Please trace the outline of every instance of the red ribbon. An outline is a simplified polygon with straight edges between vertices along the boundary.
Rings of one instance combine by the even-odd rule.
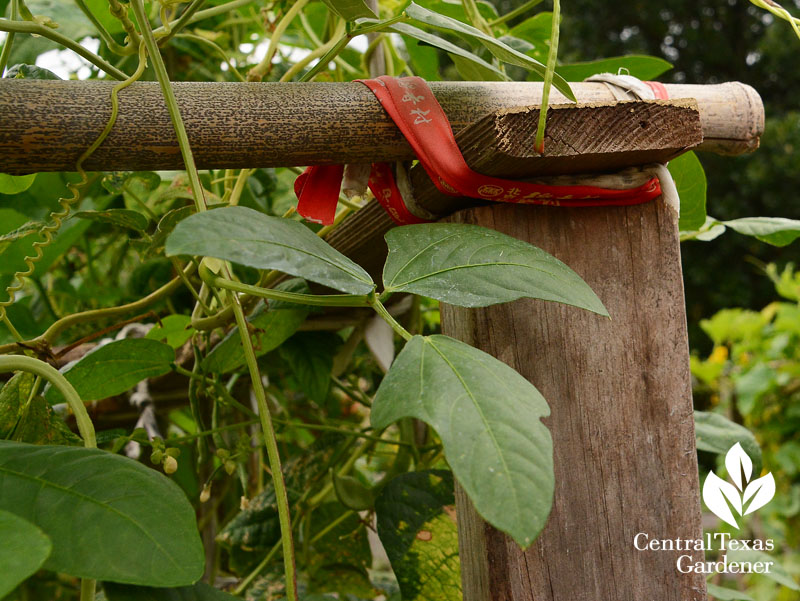
[[[634,205],[648,202],[661,194],[659,181],[654,177],[642,186],[623,190],[577,185],[544,185],[498,178],[477,173],[467,165],[458,147],[447,117],[425,81],[419,77],[396,78],[383,76],[376,79],[361,80],[375,95],[407,140],[434,184],[442,193],[503,202],[577,207]],[[307,219],[326,224],[333,223],[342,175],[342,166],[309,167],[298,179],[294,187],[299,199],[298,212]],[[396,185],[390,166],[385,163],[374,163],[370,175],[369,186],[376,198],[398,225],[425,222],[408,210]],[[666,88],[656,82],[648,82],[657,97],[666,97]]]

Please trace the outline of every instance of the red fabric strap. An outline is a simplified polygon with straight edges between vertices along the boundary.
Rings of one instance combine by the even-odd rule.
[[[407,140],[436,187],[445,194],[505,202],[579,207],[640,204],[648,202],[661,194],[659,181],[654,177],[643,185],[635,188],[621,190],[577,185],[545,185],[502,179],[477,173],[467,165],[458,147],[447,117],[425,81],[419,77],[397,78],[383,76],[377,79],[361,80],[375,95]],[[323,223],[332,223],[338,197],[341,171],[334,171],[334,167],[312,167],[299,177],[304,181],[294,186],[299,197],[298,212],[306,218]],[[369,185],[375,196],[396,223],[403,225],[424,222],[408,210],[397,187],[388,164],[375,163],[372,169]],[[660,92],[650,83],[658,97]]]

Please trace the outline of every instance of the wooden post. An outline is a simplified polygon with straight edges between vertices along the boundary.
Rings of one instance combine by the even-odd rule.
[[[678,552],[636,550],[633,539],[639,531],[658,539],[696,539],[702,537],[686,326],[676,210],[660,199],[642,206],[587,209],[494,205],[462,210],[448,220],[482,225],[537,245],[568,264],[588,282],[608,308],[610,319],[559,304],[525,300],[478,310],[442,305],[442,332],[484,350],[515,368],[541,391],[553,410],[546,422],[553,435],[556,486],[553,509],[545,529],[532,547],[523,553],[510,538],[484,523],[461,490],[456,494],[465,601],[702,601],[706,599],[704,576],[677,572]],[[702,552],[686,552],[696,561],[702,561]]]

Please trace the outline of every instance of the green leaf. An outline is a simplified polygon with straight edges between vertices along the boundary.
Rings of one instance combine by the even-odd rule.
[[[24,79],[47,80],[62,80],[59,76],[47,69],[33,65],[24,64],[17,64],[7,70],[4,78]]]
[[[751,563],[762,562],[771,562],[770,570],[762,575],[792,590],[800,591],[800,587],[797,583],[781,564],[777,561],[775,557],[761,551],[748,549],[744,550],[734,550],[730,549],[726,552],[729,562],[747,562]]]
[[[468,81],[504,81],[509,78],[502,73],[495,69],[486,67],[472,60],[468,60],[454,54],[449,54],[452,60],[456,69],[463,80]]]
[[[462,601],[457,531],[455,519],[454,483],[452,474],[442,469],[403,474],[390,481],[376,501],[377,530],[399,584],[403,601]]]
[[[125,32],[120,20],[111,15],[107,0],[86,0],[87,5],[94,15],[106,29],[110,34],[119,34]],[[132,18],[132,9],[128,9],[129,14]]]
[[[195,212],[194,206],[186,206],[168,211],[159,221],[156,231],[151,237],[150,241],[143,241],[137,245],[137,249],[145,260],[153,257],[157,255],[163,254],[165,245],[168,235],[172,232],[179,222]]]
[[[168,256],[181,255],[202,255],[228,260],[259,269],[274,269],[331,287],[340,291],[353,294],[366,294],[374,290],[374,284],[368,273],[358,265],[328,245],[303,224],[290,219],[271,217],[249,208],[233,206],[196,214],[181,221],[167,239],[166,252]]]
[[[21,193],[27,190],[33,183],[36,177],[36,173],[20,176],[16,176],[0,173],[0,193],[9,195],[13,195]]]
[[[696,230],[702,227],[706,220],[706,192],[707,186],[705,173],[699,160],[693,152],[688,152],[668,162],[668,168],[674,180],[680,200],[680,208],[679,229],[687,231]]]
[[[48,537],[36,526],[14,514],[0,509],[0,567],[0,600],[6,596],[22,582],[39,570],[50,554],[52,549],[52,544]]]
[[[365,485],[359,480],[352,476],[341,476],[332,468],[330,472],[335,494],[340,503],[349,509],[361,511],[373,508],[375,500],[373,489]]]
[[[0,236],[0,254],[4,251],[13,243],[26,237],[37,233],[46,224],[38,221],[31,221],[11,231]],[[13,213],[15,211],[7,211]]]
[[[93,221],[97,221],[132,230],[141,233],[146,231],[149,221],[146,216],[136,211],[128,209],[107,209],[102,211],[79,211],[74,214],[74,217]]]
[[[145,337],[147,339],[155,340],[165,343],[175,349],[180,348],[192,336],[195,331],[191,326],[191,317],[187,315],[170,315],[160,320],[162,325],[157,325],[150,330]]]
[[[707,586],[707,591],[710,596],[721,601],[755,601],[751,596],[746,593],[723,587],[714,584],[708,581]]]
[[[502,61],[528,69],[537,73],[543,78],[547,68],[540,62],[515,50],[496,39],[473,27],[455,19],[430,11],[412,2],[404,12],[412,19],[418,22],[435,28],[453,33],[479,43],[485,47],[496,57]],[[563,94],[572,101],[577,101],[568,84],[557,72],[553,78],[553,85]]]
[[[101,400],[125,392],[144,379],[155,377],[168,373],[175,358],[173,348],[158,341],[141,338],[119,340],[97,348],[63,371],[64,376],[76,390],[83,401]],[[63,397],[59,391],[52,387],[44,394],[51,404],[63,402]]]
[[[548,11],[543,11],[523,21],[512,28],[508,33],[512,36],[524,40],[534,45],[535,48],[540,51],[544,50],[543,54],[546,55],[546,50],[545,46],[548,44],[552,31],[552,12]]]
[[[29,400],[35,376],[28,373],[17,373],[0,389],[0,438],[35,444],[81,444],[81,439],[75,435],[44,399],[38,395]]]
[[[324,332],[301,332],[293,336],[280,347],[280,354],[289,365],[302,391],[310,398],[320,403],[325,401],[328,394],[333,366],[333,357],[338,346],[341,341],[337,335]]]
[[[566,265],[547,253],[527,243],[487,228],[464,224],[422,224],[395,228],[385,234],[389,251],[383,274],[384,288],[391,292],[410,292],[459,306],[476,307],[511,301],[525,297],[555,301],[587,309],[602,315],[608,315],[600,300],[583,280]]]
[[[52,540],[53,550],[44,568],[78,577],[157,586],[185,586],[201,578],[204,568],[204,552],[198,533],[193,509],[178,486],[161,474],[133,460],[96,449],[55,446],[38,446],[0,441],[0,507],[34,523]]]
[[[257,357],[272,351],[293,335],[305,320],[309,312],[309,307],[271,300],[266,303],[261,303],[247,319],[252,328],[251,338]],[[216,345],[203,361],[202,366],[205,371],[220,373],[226,373],[244,364],[245,359],[238,328],[238,326],[232,329],[220,343]],[[302,279],[293,279],[275,286],[277,290],[301,293],[309,293],[308,287]]]
[[[138,189],[148,192],[157,189],[161,182],[161,178],[157,173],[148,171],[125,172],[121,171],[106,174],[101,183],[104,188],[113,194],[123,194],[126,187],[136,184]]]
[[[156,588],[144,586],[135,586],[112,583],[104,583],[104,589],[108,601],[235,601],[240,599],[202,582],[190,586],[171,588]]]
[[[434,34],[430,33],[408,24],[399,23],[387,28],[388,31],[392,31],[418,40],[424,44],[436,47],[446,51],[452,56],[458,56],[474,63],[486,72],[490,72],[504,80],[509,79],[501,70],[472,53]]]
[[[788,245],[800,236],[800,220],[796,220],[777,217],[751,217],[719,222],[741,234],[752,236],[763,242],[780,247]]]
[[[549,407],[539,392],[524,378],[510,367],[486,353],[449,337],[439,335],[427,337],[414,336],[399,355],[383,380],[374,399],[371,416],[372,426],[379,430],[404,417],[414,417],[425,421],[437,431],[443,443],[446,457],[457,478],[482,516],[495,527],[511,535],[520,546],[528,547],[543,527],[551,508],[554,484],[551,435],[540,419],[549,415]]]
[[[427,81],[437,81],[441,80],[439,72],[439,59],[436,50],[432,47],[411,36],[403,35],[402,38],[409,57],[413,72]]]
[[[365,4],[363,0],[323,0],[326,5],[335,13],[342,18],[348,21],[366,17],[370,18],[375,16],[371,9]]]
[[[760,474],[762,466],[762,456],[760,447],[754,436],[747,428],[729,420],[721,414],[701,411],[694,411],[696,445],[699,450],[720,454],[724,454],[738,442],[753,461],[755,474]]]
[[[568,81],[575,82],[583,80],[593,75],[601,73],[615,73],[622,72],[644,80],[653,80],[673,68],[672,64],[660,58],[646,55],[626,55],[617,57],[611,57],[592,61],[572,63],[558,66],[558,72]]]

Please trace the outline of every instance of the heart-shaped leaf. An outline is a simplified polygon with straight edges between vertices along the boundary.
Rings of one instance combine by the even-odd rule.
[[[48,537],[36,526],[14,514],[0,509],[0,567],[0,599],[2,599],[22,582],[37,571],[44,563],[51,551],[52,545]]]
[[[413,417],[423,420],[435,429],[443,442],[445,454],[457,478],[482,516],[495,527],[509,534],[523,547],[529,546],[543,527],[551,508],[554,485],[551,435],[540,419],[549,415],[549,406],[535,387],[510,367],[484,352],[449,337],[438,335],[428,337],[414,336],[399,355],[383,380],[375,397],[371,417],[373,427],[380,429],[403,417]]]
[[[167,256],[182,255],[208,256],[231,261],[259,269],[274,269],[331,287],[340,291],[353,294],[366,294],[374,290],[374,283],[365,270],[323,241],[304,225],[291,219],[271,217],[247,207],[232,206],[196,214],[181,221],[167,239],[166,252]]]
[[[63,371],[65,377],[76,390],[83,401],[99,400],[125,392],[142,380],[162,375],[169,372],[175,357],[173,348],[156,340],[143,338],[119,340],[97,348]],[[50,387],[45,396],[51,404],[63,402],[63,397],[57,389]]]
[[[127,583],[160,586],[182,586],[191,584],[201,577],[204,569],[204,552],[198,533],[193,509],[179,487],[163,475],[133,460],[96,449],[55,446],[37,446],[0,440],[0,509],[11,511],[39,527],[52,540],[53,550],[44,568],[74,576]]]
[[[487,228],[463,224],[422,224],[393,228],[386,235],[389,252],[383,274],[385,291],[396,292],[402,291],[426,296],[458,306],[476,307],[511,301],[524,297],[556,301],[590,310],[603,315],[608,315],[600,300],[583,280],[566,265],[547,253],[527,243]]]

